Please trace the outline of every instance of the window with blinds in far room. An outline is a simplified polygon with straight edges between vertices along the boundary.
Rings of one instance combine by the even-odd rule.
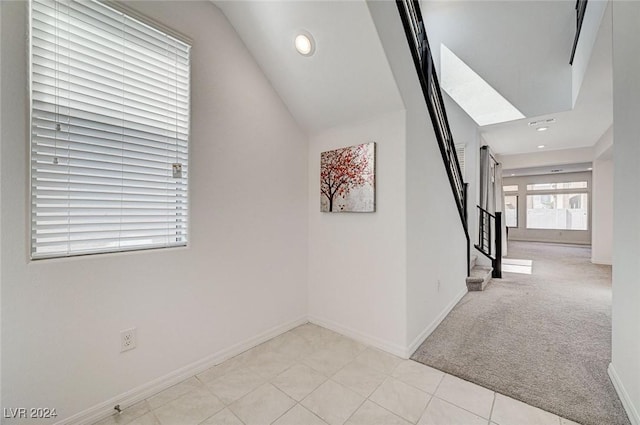
[[[49,0],[30,0],[31,151],[31,255],[33,259],[186,245],[188,238],[188,177],[190,45],[179,37],[156,28],[128,14],[97,1]]]

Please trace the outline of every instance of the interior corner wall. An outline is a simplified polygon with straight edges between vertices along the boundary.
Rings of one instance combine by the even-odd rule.
[[[307,318],[307,137],[299,128],[222,13],[210,1],[148,1],[128,3],[131,7],[193,39],[190,162],[190,234],[188,247],[48,260],[29,261],[29,138],[27,76],[27,1],[1,2],[1,150],[0,203],[12,206],[1,210],[2,407],[57,407],[58,421],[242,343],[264,333]],[[138,348],[120,354],[120,330],[137,326]],[[392,232],[383,226],[372,226],[372,232]]]
[[[406,108],[406,249],[406,337],[405,344],[408,357],[455,305],[466,292],[467,249],[466,239],[440,151],[403,28],[395,3],[367,0],[368,6]]]
[[[427,110],[417,102],[412,105],[408,101],[407,123],[407,326],[407,344],[409,356],[438,325],[466,292],[467,252],[466,238],[439,149],[435,133],[429,120],[425,119]]]
[[[403,355],[404,345],[406,304],[405,299],[406,271],[405,184],[405,111],[399,111],[372,118],[367,121],[345,125],[321,132],[310,137],[308,162],[309,198],[309,320],[399,355]],[[320,152],[367,142],[376,142],[376,211],[372,213],[334,213],[320,212]]]
[[[640,43],[638,37],[638,23],[640,19],[640,2],[613,1],[612,5],[613,19],[613,112],[615,141],[613,153],[614,169],[614,218],[612,330],[612,361],[609,373],[633,425],[640,424],[640,327],[640,264],[638,260],[640,256],[640,192],[637,185],[640,180],[640,135],[638,131],[638,118],[640,114]]]
[[[612,265],[613,238],[613,199],[614,195],[613,176],[613,159],[597,159],[593,161],[592,182],[592,262],[597,264]]]

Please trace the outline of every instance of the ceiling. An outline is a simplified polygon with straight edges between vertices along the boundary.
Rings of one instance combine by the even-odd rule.
[[[516,121],[480,128],[483,137],[493,150],[503,155],[510,154],[533,152],[538,150],[537,146],[544,145],[546,150],[552,150],[593,146],[613,123],[613,105],[611,33],[611,20],[610,7],[605,13],[594,47],[589,64],[574,109],[567,111],[536,116]],[[538,132],[527,123],[555,117],[556,122],[548,125],[549,129],[543,132]]]
[[[421,0],[422,10],[435,64],[441,70],[441,45],[444,45],[526,117],[540,115],[553,111],[567,110],[571,108],[571,67],[568,62],[575,28],[575,3],[567,1],[483,1],[465,0],[455,1]]]
[[[347,123],[361,121],[386,112],[405,109],[365,0],[345,1],[213,1],[225,14],[298,123],[310,133]],[[294,37],[302,31],[310,33],[316,41],[316,52],[310,57],[301,56],[294,48]]]
[[[538,152],[543,144],[545,150],[570,149],[594,145],[612,123],[611,15],[608,7],[602,22],[580,92],[572,110],[572,84],[571,67],[568,63],[575,29],[575,3],[567,1],[481,1],[423,1],[423,12],[426,17],[432,49],[440,51],[440,43],[444,44],[524,114],[526,118],[509,122],[480,127],[481,135],[497,154],[504,155]],[[538,132],[528,122],[543,120],[554,117],[556,122],[548,125],[548,131]]]
[[[439,49],[442,43],[525,115],[525,119],[480,127],[481,135],[497,154],[504,155],[539,152],[538,146],[545,145],[544,150],[569,149],[594,145],[612,122],[611,15],[607,8],[577,100],[572,110],[572,77],[568,59],[572,44],[575,21],[574,3],[567,1],[423,1],[422,5],[436,64],[440,61]],[[325,1],[235,1],[213,0],[225,14],[297,122],[310,134],[344,124],[365,120],[380,114],[405,108],[365,0]],[[309,32],[316,41],[316,53],[306,58],[295,51],[292,40],[302,31]],[[556,121],[544,132],[537,132],[527,123],[553,117]]]

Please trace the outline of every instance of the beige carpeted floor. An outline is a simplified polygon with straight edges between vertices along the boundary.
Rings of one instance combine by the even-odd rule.
[[[611,267],[592,265],[589,247],[535,243],[509,242],[509,258],[533,259],[533,271],[531,275],[504,273],[502,280],[494,279],[483,292],[469,292],[413,355],[412,359],[525,402],[586,425],[626,425],[630,424],[607,374],[611,350]]]

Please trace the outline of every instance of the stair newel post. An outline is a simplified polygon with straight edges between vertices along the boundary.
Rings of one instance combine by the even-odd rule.
[[[493,266],[493,278],[502,278],[502,212],[496,212],[495,215],[495,258]]]

